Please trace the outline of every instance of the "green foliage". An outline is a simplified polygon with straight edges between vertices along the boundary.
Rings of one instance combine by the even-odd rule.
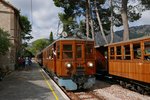
[[[32,41],[32,46],[27,48],[29,49],[28,50],[34,55],[41,51],[47,46],[49,45],[49,40],[47,39],[39,39],[37,40],[33,42]]]
[[[80,30],[80,32],[84,33],[86,32],[84,28],[86,28],[84,24],[85,24],[85,20],[86,4],[86,0],[53,0],[56,6],[58,7],[62,7],[64,9],[64,13],[60,13],[59,16],[59,18],[63,24],[63,30],[67,32],[68,33],[73,32],[73,30],[78,29]],[[99,11],[100,14],[101,12],[100,16],[102,20],[103,25],[105,30],[109,30],[110,23],[109,19],[110,15],[110,12],[107,6],[107,8],[102,7],[101,5],[105,3],[107,1],[105,0],[98,0],[97,3]],[[92,17],[94,21],[94,27],[95,31],[99,31],[100,30],[98,26],[98,22],[95,14],[94,8],[94,4],[93,0],[91,0],[91,5]],[[109,17],[106,17],[107,16]]]
[[[6,53],[9,49],[10,45],[9,36],[8,32],[4,31],[0,28],[0,55],[2,55],[6,54]]]
[[[26,49],[24,49],[20,51],[19,50],[18,55],[20,57],[34,57],[33,53],[30,51]]]
[[[76,23],[78,22],[74,19],[76,18],[76,14],[75,9],[77,8],[77,4],[81,1],[79,0],[66,0],[68,1],[64,0],[53,0],[56,6],[58,7],[62,7],[64,9],[64,13],[60,13],[58,14],[59,18],[63,25],[63,31],[66,31],[68,33],[72,32],[72,30],[76,28]]]
[[[53,36],[53,32],[50,32],[49,42],[50,44],[54,41]]]
[[[21,20],[23,30],[22,31],[21,36],[23,40],[27,40],[28,41],[33,38],[30,33],[31,31],[31,27],[32,29],[30,22],[26,16],[21,16],[20,20]]]
[[[79,29],[80,32],[84,34],[85,34],[86,30],[85,32],[86,27],[85,25],[86,1],[88,0],[53,0],[56,6],[64,9],[64,13],[61,13],[58,15],[63,25],[63,31],[66,31],[67,33],[74,32],[71,30]],[[127,14],[129,22],[133,22],[139,20],[141,17],[143,11],[150,9],[150,0],[128,0],[127,9]],[[109,34],[110,26],[111,9],[112,9],[110,6],[110,0],[96,0],[97,2],[98,11],[101,19],[103,28],[106,35]],[[123,24],[122,20],[121,13],[122,0],[113,0],[113,23],[116,27],[122,26]],[[94,32],[100,32],[100,30],[96,16],[94,2],[94,0],[90,0],[91,9],[91,13],[94,25]],[[134,4],[134,5],[131,4],[135,3]]]

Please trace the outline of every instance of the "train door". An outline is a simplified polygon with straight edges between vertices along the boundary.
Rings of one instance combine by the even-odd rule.
[[[77,42],[76,47],[76,55],[75,53],[76,63],[77,65],[75,66],[83,66],[84,60],[83,61],[84,57],[83,54],[84,50],[83,47],[84,49],[84,44],[83,43],[81,44],[82,43],[78,44]]]
[[[56,44],[54,44],[53,49],[53,59],[54,57],[53,61],[54,71],[55,74],[56,72]]]

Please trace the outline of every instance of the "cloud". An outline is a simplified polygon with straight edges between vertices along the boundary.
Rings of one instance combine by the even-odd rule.
[[[34,38],[34,39],[31,40],[31,42],[37,39],[42,38],[49,38],[50,31],[51,32],[56,33],[58,25],[59,20],[58,15],[59,12],[63,12],[63,9],[59,8],[55,6],[53,0],[32,0],[32,13],[31,10],[31,0],[6,0],[8,1],[21,11],[21,14],[27,16],[30,21],[31,23],[32,21],[32,31],[31,33]],[[53,34],[55,35],[57,34]]]
[[[148,11],[144,11],[142,14],[142,17],[138,20],[134,22],[129,22],[129,27],[137,26],[144,25],[150,25],[150,10],[146,10]],[[122,30],[123,28],[123,26],[119,26],[121,27],[114,27],[114,31]]]
[[[17,8],[21,10],[21,14],[29,17],[28,18],[30,21],[31,19],[31,14],[32,16],[32,22],[33,20],[32,27],[32,36],[35,38],[30,41],[33,41],[40,38],[49,38],[49,35],[51,31],[54,33],[54,37],[56,37],[57,32],[58,28],[57,29],[59,20],[58,15],[59,12],[63,12],[63,9],[61,8],[55,7],[53,0],[32,0],[32,15],[31,12],[31,0],[6,0],[8,1],[12,4]],[[131,23],[130,21],[129,25],[130,27],[135,26],[143,25],[147,24],[150,25],[150,19],[149,21],[150,15],[150,11],[146,11],[142,13],[142,18],[141,18],[137,21]],[[122,25],[121,27],[117,28],[115,27],[114,29],[115,31],[123,29]],[[60,33],[62,29],[62,27],[61,26]]]

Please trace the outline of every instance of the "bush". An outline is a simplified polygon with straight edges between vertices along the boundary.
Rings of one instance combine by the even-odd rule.
[[[6,54],[6,53],[9,49],[10,45],[9,36],[8,32],[5,31],[0,28],[0,55],[2,55]]]

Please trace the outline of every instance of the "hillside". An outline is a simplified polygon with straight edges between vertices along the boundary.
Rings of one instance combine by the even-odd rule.
[[[130,27],[129,30],[130,31],[129,38],[132,39],[137,38],[145,36],[150,36],[150,25],[140,25],[142,26],[138,26]],[[123,36],[123,30],[115,32],[115,34],[122,38]]]

